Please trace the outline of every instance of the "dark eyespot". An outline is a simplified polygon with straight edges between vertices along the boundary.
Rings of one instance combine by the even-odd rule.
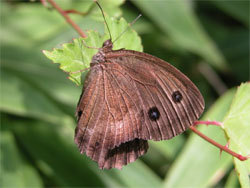
[[[118,58],[121,62],[123,59],[123,57],[118,57]]]
[[[173,101],[177,103],[181,101],[182,99],[182,95],[179,91],[175,91],[172,95],[172,97]]]
[[[153,121],[154,121],[158,120],[160,116],[160,112],[159,111],[156,107],[151,107],[153,108],[150,108],[148,112],[149,118]]]
[[[97,147],[101,144],[98,142],[96,142],[95,145]]]
[[[82,110],[80,110],[77,112],[78,118],[79,119],[80,118],[82,114]]]

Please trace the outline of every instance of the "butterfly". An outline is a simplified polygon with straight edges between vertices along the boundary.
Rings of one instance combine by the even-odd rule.
[[[168,63],[161,59],[145,53],[131,50],[119,49],[121,50],[113,50],[113,43],[111,39],[108,39],[93,57],[90,66],[90,70],[85,80],[83,90],[78,103],[76,113],[78,124],[75,131],[75,142],[78,146],[81,153],[85,153],[90,158],[98,163],[100,169],[105,169],[116,168],[120,169],[125,165],[134,161],[139,157],[146,153],[148,149],[148,144],[147,140],[152,140],[157,141],[170,139],[180,134],[189,128],[201,115],[204,109],[204,100],[200,92],[197,88],[184,74]]]

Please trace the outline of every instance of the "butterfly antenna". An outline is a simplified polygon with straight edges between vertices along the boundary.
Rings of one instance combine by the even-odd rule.
[[[114,44],[116,40],[117,41],[129,28],[130,27],[143,15],[141,14],[140,14],[130,23],[129,23],[125,30],[113,41]]]
[[[106,25],[109,32],[110,38],[112,42],[112,40],[111,33],[109,28],[105,17],[104,12],[101,6],[97,0],[95,0],[93,1],[97,4],[100,9],[104,19],[104,21]]]

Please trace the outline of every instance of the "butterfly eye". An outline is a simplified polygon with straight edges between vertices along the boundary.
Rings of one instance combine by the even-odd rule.
[[[182,95],[179,91],[175,91],[172,95],[173,101],[177,103],[181,101],[182,99]]]
[[[150,119],[154,121],[158,120],[160,116],[160,112],[159,111],[156,107],[153,107],[149,109],[148,114]]]

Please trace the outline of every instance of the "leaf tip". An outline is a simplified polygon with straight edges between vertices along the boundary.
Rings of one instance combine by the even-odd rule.
[[[49,56],[51,52],[47,50],[42,50],[42,52],[46,57],[50,57]]]

